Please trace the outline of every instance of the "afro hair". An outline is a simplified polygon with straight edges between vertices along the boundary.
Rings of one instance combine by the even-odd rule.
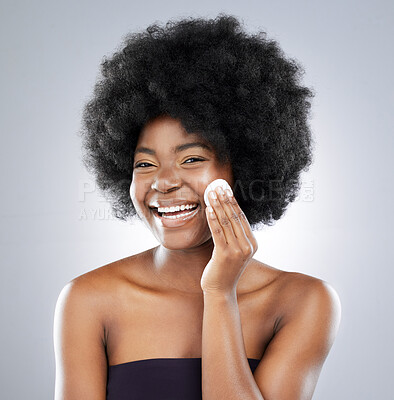
[[[167,115],[180,120],[187,133],[197,133],[213,145],[220,163],[230,162],[234,179],[234,195],[254,230],[280,219],[289,203],[296,199],[300,186],[300,174],[312,164],[312,139],[308,121],[312,90],[299,84],[304,71],[298,61],[286,57],[276,41],[267,38],[266,32],[247,34],[236,17],[221,13],[215,19],[187,18],[167,22],[164,27],[155,22],[142,32],[126,34],[123,39],[122,44],[111,57],[104,57],[101,66],[101,76],[96,80],[93,95],[86,103],[83,110],[81,135],[84,149],[83,162],[89,172],[95,175],[97,185],[110,202],[114,216],[125,221],[137,214],[130,197],[129,190],[133,175],[133,157],[139,134],[146,123],[157,116]]]

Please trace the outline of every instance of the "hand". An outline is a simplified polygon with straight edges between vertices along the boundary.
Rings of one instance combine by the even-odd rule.
[[[228,191],[224,192],[221,187],[217,187],[215,191],[218,199],[214,199],[211,195],[213,191],[209,191],[210,203],[212,206],[212,212],[209,211],[209,207],[205,208],[209,227],[211,231],[214,244],[214,248],[211,259],[205,268],[200,282],[203,292],[226,293],[234,293],[239,279],[251,259],[257,250],[258,246],[247,219],[234,197]]]

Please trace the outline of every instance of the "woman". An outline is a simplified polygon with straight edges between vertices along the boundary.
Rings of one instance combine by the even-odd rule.
[[[71,280],[60,293],[55,312],[56,400],[143,399],[252,399],[311,400],[323,364],[333,343],[340,322],[340,302],[335,290],[327,283],[312,276],[280,270],[253,258],[258,246],[253,231],[280,218],[297,195],[300,175],[312,162],[312,142],[308,121],[311,91],[300,85],[301,67],[294,61],[286,58],[275,41],[267,39],[264,33],[249,36],[235,17],[222,14],[215,19],[190,18],[168,23],[165,27],[150,25],[145,32],[127,36],[121,49],[102,63],[102,78],[97,82],[93,97],[85,106],[82,135],[86,152],[84,163],[95,174],[98,185],[107,195],[116,216],[124,221],[135,216],[143,221],[161,243],[156,247],[96,269]],[[234,195],[217,192],[217,198],[209,197],[210,209],[204,203],[206,186],[216,179],[226,179]]]

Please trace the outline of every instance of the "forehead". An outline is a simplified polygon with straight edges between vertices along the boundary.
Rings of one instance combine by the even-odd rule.
[[[193,147],[192,144],[198,144],[200,149],[208,151],[213,151],[213,149],[209,142],[200,135],[196,133],[188,133],[179,120],[166,116],[160,116],[147,123],[141,131],[135,152],[137,153],[146,148],[161,150],[168,149],[175,153]],[[143,151],[146,153],[149,151]]]

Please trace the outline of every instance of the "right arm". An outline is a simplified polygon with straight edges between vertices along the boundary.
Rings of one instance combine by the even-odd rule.
[[[56,365],[55,400],[106,400],[107,365],[105,347],[104,328],[99,311],[100,298],[89,283],[83,279],[76,278],[64,286],[59,295],[56,305],[54,319],[54,346]]]

